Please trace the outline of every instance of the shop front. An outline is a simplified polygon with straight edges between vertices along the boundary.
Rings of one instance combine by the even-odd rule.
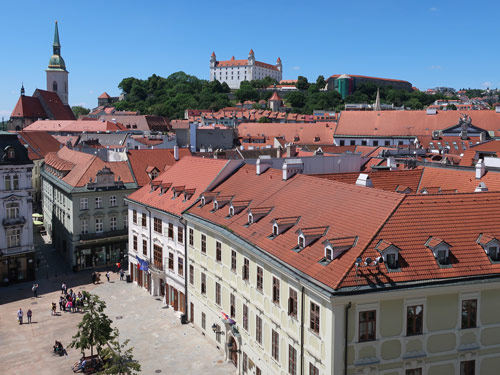
[[[117,264],[115,263],[127,264],[128,248],[128,242],[126,238],[124,239],[109,241],[111,240],[103,241],[83,241],[81,240],[75,250],[76,264],[76,270],[80,270],[104,266],[111,266]]]
[[[25,253],[1,256],[0,259],[0,283],[5,284],[15,282],[20,282],[34,280],[35,276],[35,252],[28,252],[30,253]]]

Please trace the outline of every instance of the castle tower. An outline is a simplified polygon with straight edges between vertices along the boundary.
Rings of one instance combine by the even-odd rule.
[[[276,66],[278,70],[278,71],[282,72],[282,62],[280,58],[281,57],[278,57],[276,62]]]
[[[251,49],[248,56],[248,65],[254,65],[255,61],[255,58],[253,49]]]
[[[212,54],[210,60],[210,66],[211,68],[215,68],[216,64],[216,57],[215,52],[212,52]]]
[[[68,104],[68,75],[69,73],[66,69],[65,63],[60,53],[61,47],[59,39],[58,27],[57,20],[55,23],[55,29],[53,47],[53,54],[50,58],[48,68],[46,71],[47,87],[47,91],[56,92],[60,98],[63,104]]]

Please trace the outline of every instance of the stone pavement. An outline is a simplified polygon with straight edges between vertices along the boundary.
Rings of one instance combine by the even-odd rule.
[[[0,374],[15,375],[47,374],[54,375],[72,373],[70,367],[81,356],[77,349],[68,349],[68,356],[60,357],[52,354],[52,344],[58,338],[66,347],[76,331],[76,327],[83,315],[77,313],[63,313],[59,316],[50,316],[50,302],[57,302],[60,294],[59,285],[63,277],[69,288],[76,290],[85,290],[96,293],[107,302],[106,312],[120,331],[120,340],[130,339],[129,345],[134,347],[134,357],[142,364],[142,374],[235,374],[235,367],[229,363],[225,363],[220,352],[189,324],[181,326],[178,314],[171,310],[162,308],[162,304],[144,290],[131,283],[120,281],[117,274],[112,274],[110,283],[104,282],[96,286],[92,285],[87,272],[60,276],[41,281],[39,299],[32,298],[31,283],[14,284],[9,287],[0,288]],[[33,324],[17,324],[16,312],[20,306],[26,314],[29,307],[33,312]],[[103,273],[100,280],[106,280]]]

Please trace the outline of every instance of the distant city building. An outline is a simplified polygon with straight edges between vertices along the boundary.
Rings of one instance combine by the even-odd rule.
[[[239,89],[241,82],[246,81],[258,80],[270,77],[278,81],[282,80],[282,63],[279,57],[274,65],[258,61],[256,61],[253,50],[250,50],[247,60],[236,60],[233,55],[232,60],[218,61],[217,62],[215,52],[212,53],[210,61],[210,81],[218,80],[220,83],[226,82],[231,89]]]
[[[407,81],[392,79],[381,78],[358,75],[336,74],[328,78],[326,88],[329,91],[336,90],[341,94],[343,99],[354,92],[357,86],[367,83],[372,83],[379,87],[391,87],[399,90],[412,91],[412,84]]]
[[[0,283],[19,281],[33,280],[35,276],[35,266],[34,262],[35,256],[33,244],[32,197],[31,177],[33,164],[28,156],[28,152],[18,139],[17,135],[5,132],[0,132],[0,220],[2,225],[0,231]]]

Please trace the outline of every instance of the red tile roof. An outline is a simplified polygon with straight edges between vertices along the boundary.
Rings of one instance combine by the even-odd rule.
[[[269,100],[270,101],[280,101],[282,100],[280,96],[278,95],[277,91],[275,91]]]
[[[61,132],[66,132],[79,133],[84,131],[89,132],[103,132],[110,131],[112,132],[126,130],[121,124],[108,121],[103,122],[101,121],[71,120],[41,120],[35,122],[23,129],[25,132],[34,131]]]
[[[469,170],[458,169],[435,167],[437,166],[425,166],[419,186],[419,192],[425,188],[429,191],[431,187],[439,188],[441,191],[446,190],[456,190],[459,192],[466,192],[470,193],[474,191],[480,182],[484,182],[490,192],[493,191],[500,191],[500,174],[498,171],[490,170],[485,173],[481,179],[475,179],[475,169]]]
[[[471,146],[470,148],[463,152],[463,156],[461,160],[459,165],[464,166],[474,166],[477,162],[476,155],[480,153],[481,151],[486,152],[490,152],[496,154],[498,158],[500,155],[500,140],[491,140],[482,143]]]
[[[61,145],[58,140],[57,140],[48,133],[46,132],[23,132],[18,132],[18,137],[22,144],[28,145],[28,155],[31,160],[37,160],[42,159],[50,152],[56,152],[60,149]]]
[[[334,123],[322,122],[318,122],[314,123],[242,123],[236,128],[240,137],[251,136],[251,137],[260,136],[264,136],[270,140],[276,137],[282,137],[288,142],[293,142],[297,144],[312,144],[317,143],[316,139],[318,136],[321,143],[333,143]]]
[[[12,112],[10,117],[15,118],[19,117],[34,118],[40,118],[44,119],[48,117],[40,102],[38,98],[27,96],[22,95],[18,100],[17,104]]]
[[[40,101],[43,107],[45,104],[46,112],[49,118],[56,120],[75,120],[75,117],[69,105],[64,105],[59,97],[57,93],[44,90],[36,89],[33,97],[40,97]]]
[[[165,169],[177,163],[176,162],[174,156],[173,149],[143,149],[139,150],[128,150],[127,154],[129,162],[138,185],[143,186],[149,183],[150,179],[147,173],[148,166],[149,168],[155,167],[162,173]],[[179,160],[186,156],[190,156],[191,154],[190,150],[186,148],[179,148]]]
[[[98,98],[99,99],[107,99],[111,98],[107,92],[103,92]]]
[[[162,186],[169,187],[167,191],[162,193],[160,187],[152,192],[149,183],[127,197],[134,201],[180,216],[182,212],[196,201],[202,192],[206,190],[222,170],[229,162],[225,160],[197,158],[195,157],[185,157],[176,164],[172,166],[156,178],[154,182],[161,182]],[[185,200],[183,195],[173,199],[173,189],[169,185],[181,186],[195,193],[190,198]]]

